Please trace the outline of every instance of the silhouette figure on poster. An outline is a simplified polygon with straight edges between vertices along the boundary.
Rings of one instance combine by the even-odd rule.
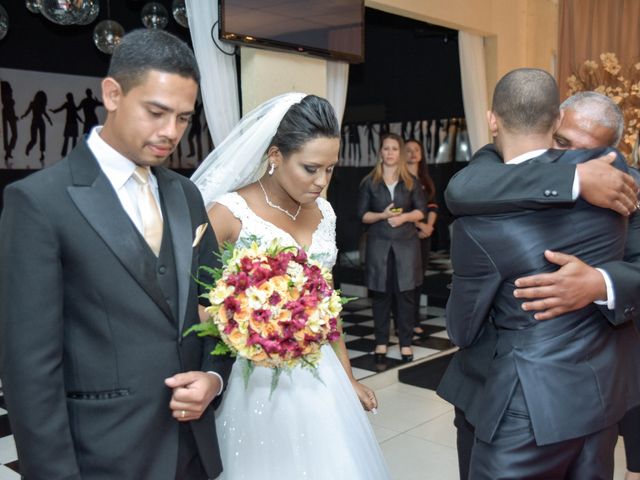
[[[77,110],[82,110],[84,119],[83,133],[88,134],[94,126],[100,124],[96,112],[96,108],[104,105],[93,94],[91,89],[87,88],[85,92],[86,96],[81,100],[76,109]]]
[[[72,92],[68,92],[66,95],[66,102],[56,109],[49,109],[53,113],[57,113],[64,110],[66,111],[66,117],[63,135],[65,136],[61,153],[62,158],[66,156],[69,141],[71,140],[72,146],[75,147],[77,142],[77,138],[79,133],[78,128],[78,121],[83,121],[77,113],[77,109]]]
[[[31,150],[35,145],[39,135],[40,154],[40,161],[43,167],[44,165],[44,157],[46,149],[46,127],[44,121],[45,117],[51,126],[52,122],[46,111],[47,103],[47,97],[44,91],[40,90],[35,95],[27,110],[20,118],[23,119],[30,113],[32,114],[32,118],[30,130],[31,135],[30,140],[25,149],[25,155],[28,156]]]
[[[5,81],[0,82],[0,87],[2,107],[2,121],[3,143],[5,154],[4,158],[8,169],[12,163],[8,161],[12,158],[12,152],[15,147],[17,140],[17,121],[18,119],[15,113],[15,102],[11,85]]]
[[[188,135],[189,152],[187,157],[193,157],[196,152],[196,148],[194,148],[194,140],[197,148],[198,162],[202,160],[202,137],[201,139],[202,129],[201,116],[203,105],[201,102],[196,102],[193,114],[191,118],[191,123]]]

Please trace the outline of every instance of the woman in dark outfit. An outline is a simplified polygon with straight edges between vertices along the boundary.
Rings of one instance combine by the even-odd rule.
[[[376,363],[383,363],[387,352],[391,306],[395,299],[398,313],[397,323],[402,362],[408,362],[414,358],[411,345],[415,311],[415,288],[422,284],[423,273],[420,256],[420,243],[414,223],[425,219],[426,203],[424,192],[418,180],[409,173],[406,162],[403,138],[393,134],[383,135],[377,164],[361,183],[358,202],[358,217],[368,226],[365,269],[367,286],[372,296],[376,343],[375,353]]]
[[[423,270],[423,274],[427,269],[428,261],[431,248],[431,236],[433,232],[438,213],[438,206],[435,202],[435,196],[436,192],[434,183],[430,176],[424,153],[423,145],[418,140],[410,139],[405,142],[405,146],[407,157],[407,165],[410,173],[417,177],[424,191],[427,204],[427,215],[423,220],[415,223],[421,246],[421,258]],[[420,324],[420,317],[419,313],[422,288],[422,284],[415,289],[415,316],[414,333],[418,335],[424,334],[424,330]]]

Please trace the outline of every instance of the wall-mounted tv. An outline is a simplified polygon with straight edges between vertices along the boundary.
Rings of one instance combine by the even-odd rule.
[[[364,0],[220,0],[220,39],[255,47],[281,49],[345,60],[354,63],[364,62]]]

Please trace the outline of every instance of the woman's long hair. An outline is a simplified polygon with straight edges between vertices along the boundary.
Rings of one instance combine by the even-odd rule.
[[[421,142],[415,139],[410,139],[405,142],[405,144],[414,143],[418,145],[421,157],[418,163],[418,178],[420,182],[424,187],[427,200],[427,203],[431,203],[435,198],[436,192],[435,185],[430,175],[424,151],[424,148]]]
[[[414,186],[414,178],[409,171],[407,165],[403,138],[398,135],[392,133],[388,133],[381,136],[380,145],[377,162],[373,169],[363,180],[363,181],[370,177],[373,183],[379,183],[383,181],[383,172],[382,147],[384,140],[389,139],[395,140],[399,144],[400,154],[398,168],[398,180],[403,182],[406,186],[408,190],[412,190]]]

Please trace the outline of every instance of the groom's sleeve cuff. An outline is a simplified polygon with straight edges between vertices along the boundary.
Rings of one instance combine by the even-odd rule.
[[[216,372],[212,371],[207,371],[206,373],[213,375],[218,377],[220,381],[220,388],[218,392],[216,393],[216,397],[220,395],[223,392],[224,388],[224,381],[221,375]]]

